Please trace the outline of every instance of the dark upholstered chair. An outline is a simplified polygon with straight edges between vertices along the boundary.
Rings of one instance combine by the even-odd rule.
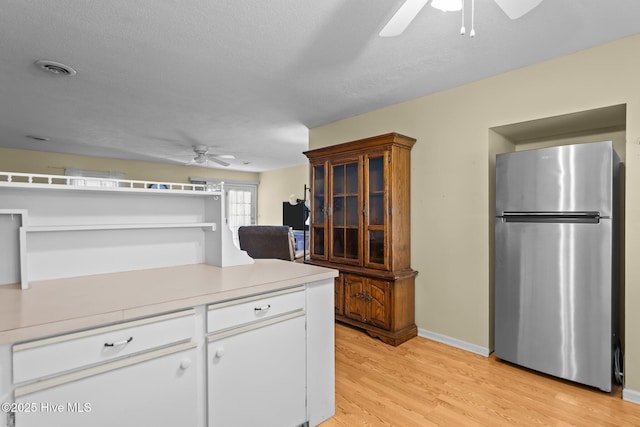
[[[293,261],[295,260],[295,248],[293,234],[289,226],[277,226],[258,225],[254,226],[241,226],[238,230],[238,236],[240,249],[246,251],[249,256],[255,259],[262,259],[266,258]]]

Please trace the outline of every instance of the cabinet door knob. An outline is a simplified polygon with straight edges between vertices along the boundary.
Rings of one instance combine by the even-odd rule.
[[[224,348],[221,347],[216,350],[215,355],[216,358],[220,358],[224,355],[225,351]]]
[[[188,369],[191,366],[192,362],[190,358],[185,358],[181,361],[180,366],[180,368],[184,370]]]

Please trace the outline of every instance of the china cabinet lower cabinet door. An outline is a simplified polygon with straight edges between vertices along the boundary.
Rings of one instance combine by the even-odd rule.
[[[344,274],[344,308],[345,316],[356,321],[370,324],[383,329],[389,329],[391,324],[390,314],[391,296],[391,286],[390,282],[351,274]]]
[[[211,336],[208,340],[208,383],[209,427],[250,427],[254,426],[267,427],[290,427],[303,425],[306,421],[305,328],[305,317],[302,315],[267,325],[255,324]]]
[[[345,316],[354,320],[361,322],[367,322],[368,304],[365,297],[366,284],[366,280],[364,277],[349,274],[344,276],[344,312]]]
[[[392,286],[389,281],[379,280],[369,278],[367,281],[368,287],[369,313],[368,322],[375,326],[385,329],[389,329],[391,325],[390,306],[391,308],[391,290]]]
[[[154,352],[149,354],[153,358],[123,367],[117,362],[99,366],[35,383],[37,389],[40,382],[45,388],[30,393],[31,384],[16,389],[15,427],[145,427],[198,426],[199,422],[197,400],[197,378],[195,366],[196,354],[195,347],[190,349],[167,354]]]

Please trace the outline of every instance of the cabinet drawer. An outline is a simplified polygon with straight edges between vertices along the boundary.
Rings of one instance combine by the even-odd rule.
[[[19,383],[110,360],[174,343],[191,339],[195,329],[194,310],[183,311],[114,325],[13,345],[13,383]]]
[[[298,310],[304,310],[305,304],[305,296],[304,287],[298,287],[282,291],[216,304],[210,305],[208,309],[207,324],[207,332],[213,332],[224,330]]]

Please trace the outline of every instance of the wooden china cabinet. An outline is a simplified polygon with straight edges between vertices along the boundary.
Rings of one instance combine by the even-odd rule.
[[[334,268],[341,272],[335,283],[335,320],[361,328],[388,344],[398,345],[416,335],[414,293],[414,280],[417,272],[411,269],[410,248],[410,151],[416,139],[393,133],[382,135],[304,152],[310,161],[311,181],[310,259],[306,263]]]

